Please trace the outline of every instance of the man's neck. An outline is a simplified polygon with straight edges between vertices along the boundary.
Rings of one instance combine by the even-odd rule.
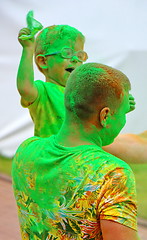
[[[74,147],[82,145],[96,145],[102,147],[102,142],[100,137],[98,133],[98,129],[94,126],[93,125],[89,126],[83,126],[82,124],[78,124],[72,123],[68,124],[68,122],[64,122],[59,132],[56,137],[56,141],[61,145],[67,147]]]

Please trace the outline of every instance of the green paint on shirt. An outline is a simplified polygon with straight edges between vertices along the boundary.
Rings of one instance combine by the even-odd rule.
[[[97,239],[102,240],[102,234],[100,226],[100,219],[112,220],[136,230],[136,197],[134,176],[129,166],[124,162],[105,152],[99,147],[95,145],[85,145],[71,148],[63,147],[57,144],[55,136],[48,138],[44,138],[34,137],[27,140],[20,146],[14,158],[12,171],[14,192],[18,208],[19,219],[21,228],[22,239],[40,240],[51,239],[63,239],[68,240]]]

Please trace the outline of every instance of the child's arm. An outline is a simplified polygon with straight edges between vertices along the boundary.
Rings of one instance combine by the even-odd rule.
[[[23,48],[22,54],[18,70],[17,79],[17,88],[20,94],[22,99],[21,100],[23,104],[23,105],[27,106],[33,102],[34,102],[37,97],[38,93],[37,89],[34,84],[34,75],[33,62],[34,44],[34,37],[24,40],[23,40],[19,37],[23,35],[28,35],[30,34],[30,30],[28,28],[24,28],[20,30],[19,34],[18,39]]]

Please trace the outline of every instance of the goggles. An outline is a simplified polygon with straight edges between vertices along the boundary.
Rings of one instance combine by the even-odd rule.
[[[78,60],[78,61],[83,62],[85,62],[88,58],[88,56],[86,52],[82,50],[76,52],[72,50],[74,49],[68,48],[64,48],[60,51],[56,51],[58,52],[44,54],[44,56],[50,56],[60,54],[62,58],[69,59],[73,58],[73,56],[76,56]]]

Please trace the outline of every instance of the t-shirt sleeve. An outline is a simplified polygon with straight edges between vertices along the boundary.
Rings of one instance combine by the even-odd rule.
[[[30,103],[27,102],[29,101],[25,101],[22,97],[20,101],[22,107],[25,108],[31,108],[38,104],[39,100],[40,102],[41,92],[44,90],[43,85],[43,81],[38,80],[37,79],[34,83],[38,91],[38,93],[37,97],[34,102]]]
[[[26,168],[24,167],[23,167],[28,160],[30,157],[31,159],[31,155],[34,155],[34,143],[39,144],[38,141],[41,139],[38,137],[31,137],[24,141],[18,148],[13,158],[12,169],[13,184],[13,186],[15,181],[15,185],[18,185],[22,176],[22,168]],[[21,169],[20,171],[18,170]]]
[[[116,168],[116,169],[109,173],[106,177],[105,182],[101,190],[100,196],[99,197],[98,208],[98,212],[100,215],[100,219],[102,219],[114,221],[136,230],[137,230],[137,213],[136,192],[136,187],[135,182],[134,175],[131,169],[120,168]]]
[[[22,154],[26,154],[27,149],[30,148],[30,144],[31,146],[33,142],[36,142],[41,139],[38,137],[31,137],[29,138],[23,142],[21,143],[16,152],[13,158],[13,163],[15,158],[17,161],[19,155],[20,157]]]
[[[43,95],[44,91],[43,82],[39,80],[37,80],[36,82],[35,80],[35,85],[38,91],[38,95],[34,102],[29,105],[28,106],[29,111],[30,110],[34,108],[37,108],[37,106],[41,101],[41,99],[44,94]]]

